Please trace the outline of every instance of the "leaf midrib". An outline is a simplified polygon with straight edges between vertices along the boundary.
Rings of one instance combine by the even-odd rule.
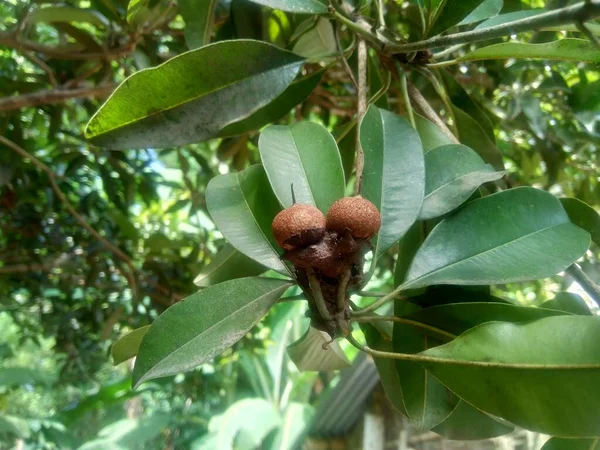
[[[452,180],[441,185],[439,187],[432,191],[424,197],[424,201],[435,194],[442,189],[446,188],[448,186],[464,179],[470,176],[475,174],[482,175],[486,174],[489,175],[501,173],[504,173],[504,171],[484,170],[480,170],[478,171],[470,172],[459,177],[452,179]]]

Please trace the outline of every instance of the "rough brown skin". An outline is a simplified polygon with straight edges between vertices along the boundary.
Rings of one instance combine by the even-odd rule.
[[[272,223],[272,228],[274,236],[280,247],[286,250],[292,250],[296,248],[304,247],[319,242],[323,237],[325,233],[326,219],[324,215],[319,209],[314,206],[305,204],[295,204],[277,214]]]
[[[328,211],[326,222],[327,229],[338,233],[342,233],[349,230],[353,238],[358,239],[370,239],[379,231],[381,224],[381,216],[376,206],[368,200],[360,196],[353,197],[345,197],[335,202]]]

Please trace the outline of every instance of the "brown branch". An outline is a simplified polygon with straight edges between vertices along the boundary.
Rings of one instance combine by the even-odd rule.
[[[35,64],[39,66],[47,75],[50,83],[53,87],[57,87],[58,83],[52,69],[41,59],[37,57],[34,53],[24,52],[24,56]]]
[[[130,258],[121,250],[96,231],[77,211],[61,190],[57,183],[55,174],[47,165],[7,138],[0,136],[0,143],[6,146],[24,158],[29,160],[47,175],[51,186],[58,198],[63,204],[67,210],[83,228],[87,230],[92,236],[128,266],[129,274],[124,274],[129,282],[134,298],[137,298],[137,286],[134,275],[136,271]]]
[[[29,94],[19,95],[4,98],[0,98],[0,111],[9,111],[28,107],[59,103],[76,98],[101,97],[105,97],[111,94],[114,89],[116,88],[117,84],[112,83],[91,87],[71,89],[58,89],[44,90]]]
[[[359,127],[367,108],[368,83],[367,78],[367,61],[368,55],[366,41],[359,39],[357,51],[358,61],[358,88],[357,95],[358,99],[357,116],[357,123]],[[355,189],[354,188],[355,195],[359,195],[361,191],[363,179],[364,161],[364,153],[360,141],[360,133],[356,133],[356,155],[355,170],[356,174]]]

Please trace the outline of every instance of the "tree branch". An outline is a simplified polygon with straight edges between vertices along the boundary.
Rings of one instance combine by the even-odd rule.
[[[366,42],[360,38],[358,45],[357,53],[358,59],[358,89],[357,126],[359,126],[367,108],[367,91],[368,87],[367,80],[367,70],[368,58]],[[362,187],[364,164],[364,153],[360,141],[360,133],[356,132],[356,159],[355,166],[356,170],[355,195],[359,195]]]
[[[566,271],[583,289],[592,299],[600,307],[600,287],[576,264],[572,264]]]
[[[58,186],[54,172],[45,164],[41,161],[13,142],[0,135],[0,143],[9,148],[24,158],[29,160],[47,175],[51,186],[58,198],[63,204],[67,210],[83,228],[87,230],[93,237],[107,248],[111,252],[126,264],[129,270],[128,274],[124,273],[130,285],[134,298],[137,298],[137,287],[135,279],[135,268],[129,256],[101,235],[87,223],[85,219],[80,215]]]
[[[112,83],[92,87],[69,89],[58,89],[44,90],[29,94],[0,98],[0,111],[9,111],[28,107],[59,103],[76,98],[99,97],[105,97],[111,94],[118,85]]]

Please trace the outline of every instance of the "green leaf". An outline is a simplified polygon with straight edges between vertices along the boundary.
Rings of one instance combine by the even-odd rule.
[[[591,311],[582,297],[576,294],[568,292],[560,292],[553,298],[541,304],[539,308],[543,308],[561,311],[579,315],[592,315]]]
[[[200,287],[206,287],[233,279],[260,275],[267,270],[264,266],[256,262],[237,250],[228,243],[218,252],[210,263],[198,274],[194,280],[194,284]]]
[[[497,59],[520,58],[557,60],[583,62],[600,63],[600,49],[588,40],[580,39],[567,38],[556,41],[539,44],[535,44],[512,42],[507,42],[488,46],[477,49],[459,58],[458,61],[471,61]]]
[[[50,381],[47,375],[39,370],[27,367],[2,367],[0,370],[0,388],[8,389],[27,384],[31,384],[42,383],[46,384]]]
[[[571,222],[590,233],[591,239],[596,245],[600,246],[600,214],[595,209],[583,202],[575,198],[561,198],[560,201],[563,207],[567,213]]]
[[[299,38],[293,48],[294,53],[306,58],[310,58],[314,60],[333,55],[337,53],[337,48],[333,26],[329,20],[323,18],[319,18],[315,26]]]
[[[589,234],[572,224],[558,200],[549,193],[527,187],[523,187],[497,193],[471,202],[436,226],[419,250],[413,261],[404,285],[406,289],[436,284],[501,284],[549,277],[565,269],[585,253],[589,247],[590,241]]]
[[[475,10],[484,0],[445,0],[440,3],[440,5],[435,13],[435,18],[428,33],[429,36],[434,36],[439,34],[451,27],[459,23]]]
[[[77,8],[68,6],[46,6],[46,7],[34,9],[27,18],[27,23],[40,23],[38,22],[53,23],[59,22],[76,23],[78,22],[91,24],[101,28],[105,28],[109,25],[109,21],[102,15],[94,10]]]
[[[125,80],[91,119],[86,129],[86,137],[96,144],[114,149],[170,147],[207,140],[218,135],[227,125],[244,119],[279,96],[293,80],[300,70],[304,60],[298,56],[266,43],[248,40],[238,40],[215,43],[180,55],[155,68],[139,71]]]
[[[402,237],[416,220],[422,205],[424,192],[424,163],[422,145],[417,133],[406,120],[390,112],[371,105],[360,124],[360,140],[364,153],[365,161],[363,177],[362,195],[375,204],[381,213],[382,223],[377,239],[375,258],[378,257]]]
[[[248,117],[240,121],[228,125],[219,133],[218,137],[225,137],[241,135],[250,131],[257,130],[268,124],[276,121],[286,115],[297,105],[306,99],[319,83],[323,75],[324,71],[321,70],[295,81],[280,95],[265,106],[261,108]]]
[[[425,238],[422,225],[420,222],[415,222],[407,232],[400,240],[397,258],[394,271],[394,287],[400,286],[405,279],[413,259]]]
[[[504,170],[504,164],[502,154],[493,141],[476,120],[463,111],[459,108],[453,106],[453,112],[460,140],[460,142],[476,151],[486,163],[491,164],[497,170]]]
[[[298,14],[324,14],[328,12],[328,8],[327,4],[318,0],[251,0],[256,3],[275,9]]]
[[[374,357],[374,361],[385,392],[393,406],[399,411],[407,415],[402,393],[402,388],[399,375],[396,369],[395,361],[391,359]],[[368,346],[375,350],[387,352],[393,352],[393,348],[392,337],[377,328],[369,323],[360,323],[360,327],[365,336],[366,341]]]
[[[504,0],[484,0],[481,4],[471,11],[471,13],[461,21],[458,25],[465,25],[484,20],[490,17],[495,16],[500,12],[504,4]]]
[[[457,208],[471,197],[480,185],[500,179],[505,172],[495,172],[491,166],[485,163],[473,150],[466,146],[453,144],[433,149],[425,154],[425,167],[426,171],[425,188],[425,195],[422,208],[418,219],[423,220],[441,216]]]
[[[447,439],[452,440],[478,440],[489,439],[507,434],[515,430],[514,428],[503,424],[461,400],[452,413],[446,420],[431,430]]]
[[[307,405],[299,403],[290,403],[285,411],[282,422],[272,444],[269,448],[271,450],[291,450],[295,449],[300,441],[308,431],[314,413],[314,409],[311,405]]]
[[[522,19],[538,15],[548,11],[544,9],[528,9],[526,10],[516,11],[498,15],[487,20],[479,24],[475,28],[475,30],[483,29],[513,21]]]
[[[533,307],[526,307],[496,302],[468,302],[439,305],[419,310],[403,316],[403,318],[434,327],[455,335],[459,335],[468,330],[483,323],[496,321],[513,323],[526,322],[559,315],[566,315],[562,311]]]
[[[595,450],[600,447],[600,438],[580,439],[567,439],[554,437],[547,441],[544,445],[541,450]]]
[[[280,425],[281,421],[279,414],[271,403],[261,398],[253,398],[238,401],[229,407],[224,414],[220,422],[217,434],[217,440],[215,450],[229,450],[234,448],[241,450],[250,450],[259,448],[262,442],[269,433]]]
[[[557,316],[522,324],[495,322],[484,324],[468,331],[450,343],[424,352],[421,364],[455,393],[472,405],[491,414],[501,417],[521,427],[534,431],[568,437],[586,437],[600,435],[600,426],[596,414],[600,409],[600,398],[597,381],[600,375],[600,353],[597,348],[597,343],[600,338],[600,318],[587,316]]]
[[[155,1],[151,0],[132,0],[128,3],[127,10],[127,21],[131,28],[141,30],[145,27],[155,22],[160,18],[164,11],[168,9],[168,4],[162,0]]]
[[[150,328],[150,324],[134,330],[126,334],[117,340],[111,347],[111,353],[113,360],[113,364],[117,365],[137,355],[143,338]]]
[[[168,376],[192,369],[201,364],[208,361],[228,348],[244,336],[266,313],[290,285],[288,281],[264,278],[242,278],[225,282],[205,289],[172,306],[156,319],[142,341],[133,372],[133,382],[135,387],[147,380]]]
[[[194,49],[202,47],[210,43],[214,20],[215,11],[217,0],[180,0],[179,4],[182,17],[185,23],[184,35],[188,49]]]
[[[428,152],[434,148],[445,145],[453,144],[455,142],[448,136],[436,125],[427,119],[415,113],[415,119],[417,132],[418,132],[423,146],[424,152]]]
[[[272,191],[263,167],[259,165],[254,165],[241,172],[217,176],[210,181],[206,189],[206,201],[208,210],[214,222],[233,247],[250,258],[267,267],[282,272],[287,272],[287,268],[280,258],[275,240],[272,234],[271,225],[273,219],[279,210],[278,202]]]
[[[339,345],[337,341],[332,342],[328,333],[318,330],[310,325],[305,334],[295,342],[288,346],[287,352],[291,360],[295,364],[299,371],[326,371],[341,370],[345,368],[350,367],[350,363]],[[323,344],[328,344],[324,349]]]
[[[326,214],[329,208],[335,201],[344,196],[345,184],[343,169],[340,154],[334,138],[322,125],[313,122],[303,121],[290,126],[278,125],[273,125],[264,129],[259,138],[259,148],[262,161],[275,194],[284,208],[289,207],[293,204],[291,190],[292,183],[297,203],[311,204],[316,206]]]
[[[475,286],[441,285],[430,286],[421,294],[410,298],[411,303],[416,304],[424,308],[454,303],[470,303],[474,302],[485,303],[492,303],[513,304],[508,301],[491,295],[491,291],[490,286],[483,285]]]

